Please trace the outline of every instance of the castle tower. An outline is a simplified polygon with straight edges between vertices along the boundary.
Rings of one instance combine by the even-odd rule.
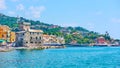
[[[30,27],[31,24],[27,22],[23,22],[25,21],[21,20],[21,17],[18,16],[17,18],[17,22],[19,26],[19,30],[23,31],[27,31],[31,28]]]

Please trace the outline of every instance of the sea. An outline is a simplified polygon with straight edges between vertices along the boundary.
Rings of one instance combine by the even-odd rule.
[[[68,47],[64,48],[58,49],[53,49],[37,50],[15,50],[8,52],[0,52],[0,68],[120,68],[120,47]]]

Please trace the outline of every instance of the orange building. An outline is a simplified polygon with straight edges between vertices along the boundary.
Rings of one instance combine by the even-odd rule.
[[[8,26],[4,25],[0,25],[0,39],[7,40],[8,42],[9,38],[8,39],[9,36],[10,28]]]
[[[4,25],[0,25],[0,39],[5,40],[8,42],[12,42],[16,40],[15,39],[16,37],[14,32],[11,32],[10,28],[8,26]]]

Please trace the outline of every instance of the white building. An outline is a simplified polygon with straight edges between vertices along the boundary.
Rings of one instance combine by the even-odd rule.
[[[42,30],[38,30],[30,29],[30,23],[25,22],[21,22],[20,24],[19,22],[19,29],[21,29],[17,32],[16,33],[16,46],[27,46],[25,47],[34,46],[38,46],[42,45],[43,41],[42,39],[44,38],[42,38],[43,32]]]

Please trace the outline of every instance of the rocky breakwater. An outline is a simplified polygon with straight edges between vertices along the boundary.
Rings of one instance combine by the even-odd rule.
[[[26,48],[29,49],[38,49],[42,50],[43,49],[56,48],[65,48],[65,46],[46,46],[42,45],[44,46],[30,46]]]
[[[65,48],[65,46],[64,45],[60,46],[47,46],[41,45],[43,46],[35,46],[23,47],[16,47],[4,46],[0,46],[0,52],[6,52],[14,50],[26,49],[29,50],[40,50],[53,48]]]
[[[0,52],[6,52],[14,50],[14,48],[13,47],[5,46],[0,46]]]

